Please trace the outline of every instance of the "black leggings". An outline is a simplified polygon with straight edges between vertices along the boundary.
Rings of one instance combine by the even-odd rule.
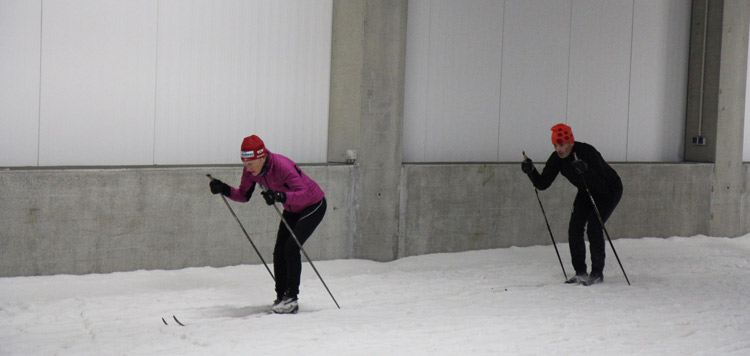
[[[278,297],[281,298],[286,291],[288,295],[296,296],[299,292],[301,269],[301,261],[300,248],[290,233],[283,221],[280,223],[273,255],[275,282],[275,289]],[[283,217],[292,229],[300,244],[304,244],[312,234],[324,217],[327,205],[325,197],[321,201],[305,209],[300,213],[294,213],[284,210]]]
[[[569,225],[569,244],[572,262],[574,268],[577,274],[586,273],[586,251],[584,239],[584,228],[586,231],[590,246],[592,270],[592,274],[601,274],[604,268],[605,262],[605,245],[603,235],[603,227],[598,218],[591,203],[589,195],[586,191],[579,191],[575,199]],[[618,204],[622,195],[622,187],[619,186],[609,195],[595,200],[603,221],[605,223]]]

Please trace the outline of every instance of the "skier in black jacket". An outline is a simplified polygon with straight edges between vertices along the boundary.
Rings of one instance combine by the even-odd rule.
[[[537,189],[546,190],[560,173],[579,189],[574,202],[568,230],[569,244],[572,262],[576,274],[565,283],[595,284],[603,282],[603,270],[605,263],[605,246],[602,227],[586,190],[587,185],[605,223],[621,199],[623,188],[621,180],[616,171],[606,162],[595,148],[587,143],[575,141],[571,128],[561,123],[552,127],[552,142],[556,151],[549,156],[541,175],[536,169],[530,159],[526,158],[522,163],[522,171],[526,173]],[[592,270],[589,276],[587,272],[584,230],[588,223],[587,234],[590,246]]]

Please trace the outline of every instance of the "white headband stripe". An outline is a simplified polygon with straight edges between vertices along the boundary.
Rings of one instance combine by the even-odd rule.
[[[255,156],[255,151],[241,151],[241,158],[254,158]]]

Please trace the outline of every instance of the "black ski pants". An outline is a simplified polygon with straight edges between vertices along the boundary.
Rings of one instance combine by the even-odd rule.
[[[573,211],[571,215],[568,232],[571,257],[573,266],[577,274],[581,274],[586,273],[587,269],[586,260],[586,248],[584,240],[584,230],[586,229],[590,247],[592,269],[591,274],[601,274],[604,268],[605,262],[605,245],[602,225],[599,220],[589,197],[588,193],[584,190],[579,190],[574,202]],[[596,198],[595,200],[603,221],[606,222],[618,204],[622,196],[622,185],[618,185],[610,194]]]
[[[281,298],[285,292],[292,296],[297,296],[299,290],[301,271],[301,262],[300,247],[291,235],[283,221],[281,221],[279,227],[273,255],[275,282],[275,289],[278,297]],[[327,206],[325,197],[321,201],[305,209],[300,213],[293,213],[285,210],[282,215],[293,231],[300,244],[304,244],[312,234],[322,220],[325,214]]]

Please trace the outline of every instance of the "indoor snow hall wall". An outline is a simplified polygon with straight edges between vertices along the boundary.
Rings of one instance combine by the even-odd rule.
[[[427,165],[405,165],[402,179],[406,196],[402,198],[402,219],[403,233],[400,249],[400,257],[413,255],[515,246],[548,245],[552,243],[530,180],[520,171],[520,164],[431,164]],[[685,236],[705,234],[708,228],[713,164],[633,164],[611,164],[622,178],[624,187],[622,200],[606,225],[612,239],[623,238]],[[550,188],[539,193],[556,242],[567,242],[567,227],[576,191],[561,175]]]
[[[221,199],[210,194],[205,174],[209,173],[234,185],[239,181],[240,166],[211,167],[94,169],[40,169],[0,171],[0,221],[4,222],[0,236],[0,276],[102,273],[143,269],[177,269],[189,267],[259,264],[259,259]],[[531,183],[522,174],[518,163],[492,164],[403,164],[400,202],[396,202],[399,212],[398,257],[439,252],[551,244]],[[607,226],[613,239],[705,234],[708,227],[713,164],[636,164],[613,164],[623,178],[625,195]],[[362,210],[352,193],[354,184],[361,178],[358,165],[304,165],[303,169],[322,186],[327,195],[328,209],[325,219],[305,247],[313,260],[357,258],[355,217]],[[266,261],[270,263],[278,220],[277,213],[256,196],[247,204],[230,203]],[[551,188],[540,193],[556,242],[567,242],[567,221],[575,192],[561,177]]]
[[[88,169],[45,169],[0,171],[0,218],[3,228],[0,232],[0,276],[102,273],[143,269],[173,269],[202,266],[222,266],[260,262],[239,226],[220,198],[209,192],[207,173],[232,185],[239,185],[241,165],[229,167]],[[349,166],[326,166],[303,166],[304,171],[318,182],[325,191],[329,201],[326,217],[311,240],[305,246],[312,257],[321,260],[347,257],[350,173]],[[248,204],[229,202],[266,261],[271,264],[278,219],[277,213],[262,200],[257,192]]]
[[[406,1],[340,1],[334,1],[331,90],[317,90],[331,97],[327,160],[299,160],[299,155],[291,154],[300,163],[329,162],[325,165],[304,165],[306,172],[321,183],[329,198],[329,213],[307,247],[313,259],[358,258],[386,261],[413,254],[529,244],[549,244],[549,237],[529,182],[519,173],[520,149],[540,151],[532,156],[539,164],[552,149],[543,134],[538,145],[524,142],[523,148],[498,151],[510,155],[500,163],[403,164],[402,145],[411,142],[403,127],[410,122],[404,108],[405,75]],[[110,272],[120,270],[209,266],[260,262],[219,198],[208,194],[205,172],[235,184],[241,167],[235,163],[237,141],[228,139],[226,153],[212,151],[223,160],[197,160],[194,155],[181,155],[179,148],[173,151],[182,161],[111,162],[112,155],[106,155],[108,165],[144,165],[125,169],[25,168],[0,169],[0,275]],[[722,133],[710,134],[708,144],[721,143],[715,164],[691,163],[640,163],[629,156],[626,163],[614,164],[625,181],[625,195],[608,226],[613,238],[682,235],[737,236],[746,234],[747,204],[744,192],[748,173],[739,156],[742,125],[735,114],[743,103],[736,80],[731,87],[721,86],[722,101],[703,108],[722,108],[723,115],[703,116],[704,121],[720,128]],[[730,6],[724,12],[736,21],[719,21],[716,30],[733,46],[722,45],[721,65],[714,67],[724,77],[744,77],[748,39],[729,34],[747,33],[746,2],[710,3]],[[278,221],[273,210],[257,199],[248,205],[232,204],[267,260]],[[557,240],[563,242],[573,193],[567,183],[559,180],[549,191],[539,192]],[[687,140],[672,144],[664,142],[659,130],[637,130],[638,137],[648,135],[657,139],[648,143],[673,152],[682,152],[676,145],[690,144],[691,120],[666,132],[685,132]],[[209,110],[186,110],[190,113],[205,113],[209,120],[185,120],[226,132],[215,120],[211,106],[229,110],[237,106],[206,103]],[[474,148],[475,140],[457,130],[435,136],[441,144],[459,137]],[[524,130],[535,137],[559,120],[544,124],[542,118]],[[118,153],[136,153],[129,144],[141,142],[136,139],[106,147]],[[343,160],[348,149],[357,150],[357,163],[351,166],[331,164]],[[2,131],[10,139],[37,137],[25,131]],[[83,160],[56,164],[98,165],[101,161]],[[62,157],[53,143],[46,152],[52,159]],[[195,133],[218,140],[217,131],[204,130]],[[158,167],[178,164],[204,164],[199,167]],[[648,121],[649,127],[662,127],[663,120]],[[716,44],[712,36],[690,35]],[[579,131],[579,140],[597,132]],[[724,24],[741,22],[743,31]],[[39,123],[39,113],[24,124]],[[663,103],[657,97],[649,97],[656,107]],[[690,71],[701,72],[703,67],[691,64]],[[190,19],[175,18],[179,23],[190,24]],[[37,157],[40,166],[53,164]],[[615,156],[606,155],[613,162],[624,162]],[[599,23],[602,17],[583,17]],[[474,162],[481,159],[467,157],[461,161]],[[106,151],[82,150],[89,155]],[[107,126],[106,133],[122,133]],[[120,16],[116,8],[106,12]],[[56,139],[81,137],[60,135]],[[87,36],[100,33],[83,30]],[[528,117],[558,117],[541,114]],[[237,138],[246,130],[237,128]],[[45,10],[45,21],[53,19]],[[447,158],[433,157],[431,163]],[[449,151],[450,145],[437,146]]]

